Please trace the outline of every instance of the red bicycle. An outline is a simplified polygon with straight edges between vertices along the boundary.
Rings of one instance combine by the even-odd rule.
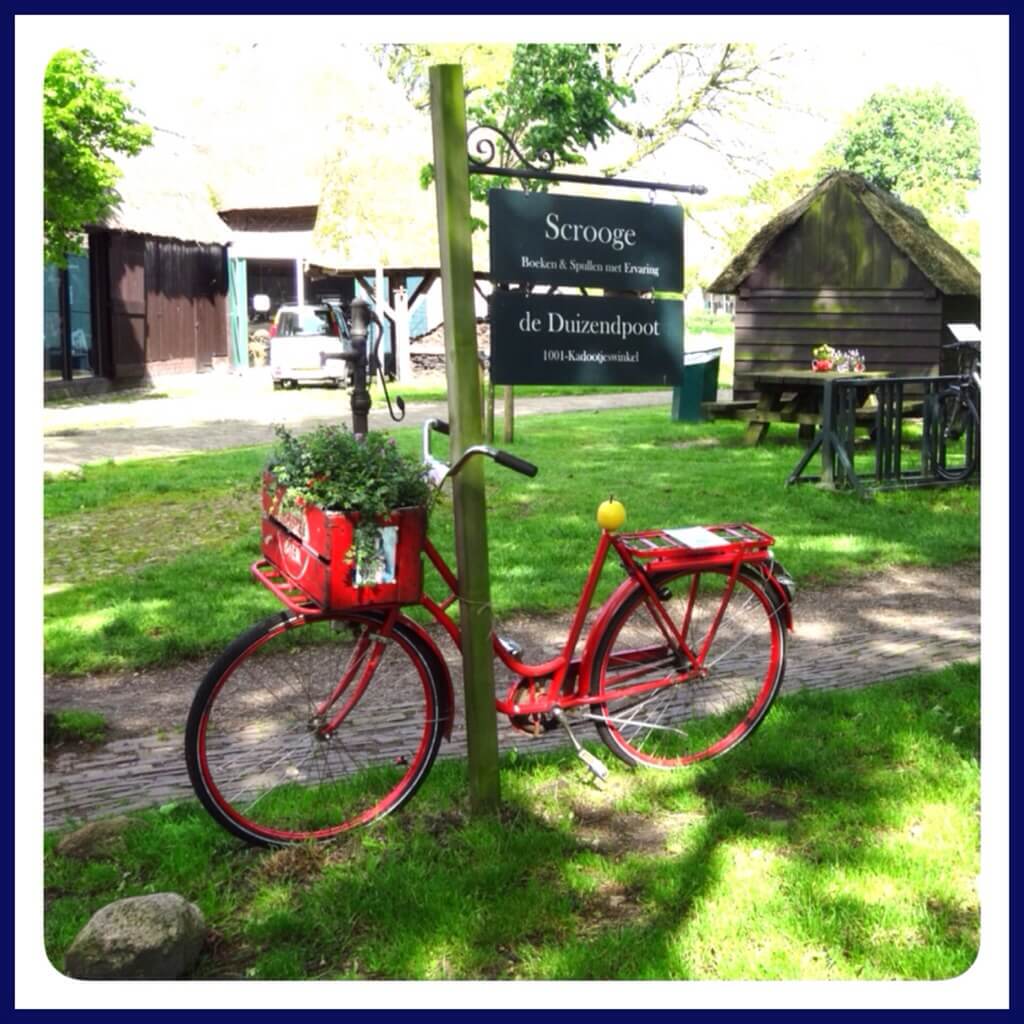
[[[191,782],[202,804],[220,825],[249,843],[271,845],[329,838],[393,812],[411,797],[427,776],[443,739],[451,737],[455,703],[450,671],[434,637],[396,605],[330,612],[300,594],[273,564],[260,560],[252,571],[287,607],[241,634],[214,663],[197,690],[186,726],[186,755]],[[494,636],[494,653],[512,678],[496,706],[518,730],[536,736],[561,728],[589,769],[602,778],[608,769],[576,737],[576,729],[592,722],[605,745],[627,765],[674,769],[724,754],[750,735],[764,718],[784,678],[786,629],[792,630],[792,581],[771,554],[772,537],[747,523],[623,533],[603,529],[564,644],[558,656],[538,664],[526,664],[516,643]],[[447,425],[433,419],[423,426],[423,455],[429,475],[438,486],[477,453],[531,477],[537,468],[513,455],[485,446],[473,446],[451,467],[430,455],[430,430],[447,433]],[[442,600],[422,593],[418,602],[459,648],[462,635],[447,610],[457,600],[458,580],[429,540],[422,550],[450,591]],[[612,551],[626,574],[585,629],[599,579]]]

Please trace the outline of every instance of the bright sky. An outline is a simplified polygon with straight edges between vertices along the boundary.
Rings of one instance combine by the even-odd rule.
[[[1000,19],[977,17],[744,17],[738,26],[733,18],[679,17],[662,18],[586,18],[587,38],[629,41],[738,38],[766,46],[784,42],[802,53],[785,66],[784,90],[788,103],[814,109],[815,117],[783,112],[773,116],[772,125],[780,165],[796,164],[807,157],[833,133],[843,114],[854,110],[870,92],[891,83],[903,86],[942,85],[964,100],[980,120],[993,90],[1005,90],[992,56]],[[318,62],[345,58],[340,42],[379,41],[386,23],[376,18],[304,16],[70,16],[19,18],[19,46],[32,44],[43,64],[49,53],[62,46],[91,48],[114,72],[135,82],[133,95],[149,118],[162,126],[187,130],[188,112],[181,97],[190,95],[188,75],[204,76],[202,68],[223,59],[224,45],[235,44],[244,50],[259,42],[277,55],[267,72],[280,77],[284,91],[290,77]],[[402,38],[485,41],[497,38],[513,41],[578,38],[580,19],[571,17],[470,19],[433,16],[402,19]],[[694,171],[722,177],[714,159],[691,146]]]

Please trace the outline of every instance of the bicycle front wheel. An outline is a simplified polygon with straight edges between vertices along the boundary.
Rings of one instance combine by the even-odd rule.
[[[701,654],[710,630],[714,630],[699,670],[695,670],[673,652],[641,586],[630,592],[612,617],[596,651],[590,692],[605,699],[595,707],[599,735],[612,752],[629,765],[675,768],[723,754],[748,737],[762,721],[781,685],[785,664],[785,631],[782,599],[763,583],[756,572],[743,568],[730,591],[728,570],[686,570],[656,576],[653,581],[676,631],[695,655]],[[652,683],[647,692],[627,694],[625,690]]]
[[[281,611],[239,636],[211,668],[196,693],[186,727],[186,758],[193,789],[208,812],[227,830],[252,844],[271,845],[325,839],[385,816],[406,801],[423,781],[435,757],[450,710],[430,660],[413,634],[397,626],[385,637],[379,614],[296,617]]]

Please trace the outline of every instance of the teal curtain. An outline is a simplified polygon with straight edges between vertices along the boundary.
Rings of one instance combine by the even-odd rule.
[[[246,260],[242,258],[229,257],[229,307],[230,329],[230,360],[233,368],[247,368],[249,364],[248,353],[248,309]]]

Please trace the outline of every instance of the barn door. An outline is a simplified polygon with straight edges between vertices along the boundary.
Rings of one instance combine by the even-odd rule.
[[[145,242],[141,236],[113,235],[109,248],[111,345],[116,377],[142,376],[146,369],[146,302],[145,279]]]

